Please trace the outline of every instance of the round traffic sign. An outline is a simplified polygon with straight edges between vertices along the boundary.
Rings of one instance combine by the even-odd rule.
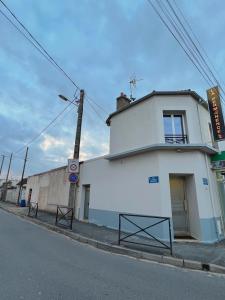
[[[77,183],[79,179],[78,175],[74,173],[71,173],[69,176],[69,181],[72,183]]]
[[[77,165],[74,163],[73,162],[70,166],[70,168],[74,173],[77,169]]]

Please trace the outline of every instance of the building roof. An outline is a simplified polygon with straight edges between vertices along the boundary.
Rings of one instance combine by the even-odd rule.
[[[66,164],[65,166],[63,166],[56,168],[41,172],[41,173],[34,174],[27,177],[29,177],[38,176],[47,174],[48,173],[54,172],[62,169],[66,169],[67,168]]]
[[[23,185],[27,184],[27,178],[23,178],[22,182],[22,186]],[[21,183],[21,180],[17,183],[18,187]]]
[[[154,96],[191,96],[199,103],[208,110],[208,103],[199,95],[196,92],[189,89],[188,90],[172,91],[154,91],[154,90],[149,94],[137,100],[132,102],[127,106],[110,114],[106,121],[106,123],[109,127],[110,125],[110,119],[114,116],[146,100],[148,100]]]

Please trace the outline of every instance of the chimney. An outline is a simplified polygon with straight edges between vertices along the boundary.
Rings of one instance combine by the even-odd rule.
[[[129,105],[130,105],[131,100],[122,92],[121,93],[119,97],[117,97],[117,111]]]

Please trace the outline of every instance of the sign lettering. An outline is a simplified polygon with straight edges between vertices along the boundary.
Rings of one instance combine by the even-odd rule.
[[[148,180],[150,184],[153,183],[159,183],[159,176],[152,176],[148,178]]]
[[[210,112],[213,134],[215,141],[225,140],[225,128],[223,115],[222,108],[220,100],[220,96],[218,87],[216,86],[217,87],[210,88],[207,92],[209,108],[209,112]]]

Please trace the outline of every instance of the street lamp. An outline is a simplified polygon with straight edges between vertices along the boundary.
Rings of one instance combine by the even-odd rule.
[[[64,96],[60,94],[59,96],[58,94],[58,97],[65,101],[69,101],[69,99]]]
[[[68,98],[63,95],[59,94],[58,96],[61,100],[70,102],[71,103],[75,105],[76,106],[78,106],[78,104],[74,103],[74,100],[72,101],[68,99]]]

